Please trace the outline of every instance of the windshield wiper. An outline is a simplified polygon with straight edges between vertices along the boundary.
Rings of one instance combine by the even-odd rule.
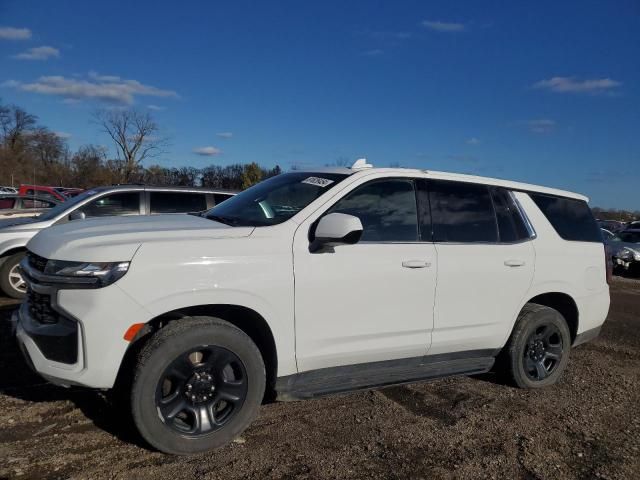
[[[237,219],[233,219],[233,218],[216,215],[209,215],[205,217],[211,220],[219,222],[229,226],[233,226],[237,225]]]

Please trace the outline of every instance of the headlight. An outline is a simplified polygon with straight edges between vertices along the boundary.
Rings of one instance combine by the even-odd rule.
[[[53,260],[49,260],[45,267],[44,274],[53,275],[63,277],[72,277],[78,280],[78,283],[86,284],[89,287],[100,288],[111,284],[123,277],[128,270],[130,262],[80,262]]]
[[[625,260],[631,260],[632,258],[637,261],[640,261],[640,252],[635,250],[628,247],[624,247],[618,252],[617,256],[622,259]]]

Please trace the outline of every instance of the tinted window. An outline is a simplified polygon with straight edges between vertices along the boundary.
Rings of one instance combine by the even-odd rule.
[[[343,213],[357,216],[361,221],[364,228],[361,241],[382,242],[380,241],[412,242],[418,240],[417,214],[416,199],[413,182],[409,180],[398,179],[372,182],[358,188],[339,201],[330,209],[327,213]]]
[[[150,192],[150,209],[152,214],[165,213],[179,213],[196,212],[206,210],[206,199],[205,194],[201,193],[163,192]]]
[[[496,220],[492,203],[488,188],[483,185],[445,181],[429,181],[429,191],[434,241],[443,242],[494,242],[498,240]]]
[[[0,198],[0,209],[13,209],[14,207],[15,202],[15,198]]]
[[[98,217],[120,215],[136,215],[140,213],[140,208],[139,204],[140,194],[137,192],[128,192],[126,193],[116,193],[99,198],[87,204],[81,210],[85,213],[86,217]]]
[[[28,209],[35,209],[50,208],[56,205],[46,200],[40,199],[34,199],[24,198],[22,201],[23,208]]]
[[[640,233],[630,232],[623,232],[619,234],[619,237],[622,242],[633,243],[640,243]]]
[[[602,242],[602,237],[598,226],[587,203],[581,200],[532,193],[530,196],[559,235],[566,240],[593,242]]]
[[[220,194],[216,193],[215,195],[214,193],[214,199],[215,205],[217,205],[232,197],[234,195],[228,194]]]
[[[491,191],[498,224],[499,236],[501,242],[514,242],[529,238],[529,234],[524,221],[520,213],[510,192],[502,188],[492,188]]]

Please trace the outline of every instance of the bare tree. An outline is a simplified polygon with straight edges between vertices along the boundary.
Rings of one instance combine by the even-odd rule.
[[[146,159],[157,157],[167,144],[167,139],[160,136],[160,128],[149,113],[133,109],[127,110],[102,110],[94,113],[94,119],[111,138],[115,142],[118,158],[122,160],[124,169],[123,174],[126,181],[130,181],[139,176],[141,164]]]
[[[27,135],[34,129],[37,121],[37,117],[14,105],[2,106],[0,109],[0,129],[2,130],[3,142],[13,151],[18,149],[24,138]]]

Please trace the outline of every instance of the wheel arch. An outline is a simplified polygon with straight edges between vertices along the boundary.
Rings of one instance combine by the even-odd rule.
[[[8,257],[20,252],[26,252],[27,250],[26,246],[19,246],[15,247],[12,247],[0,253],[0,264],[4,262]]]
[[[559,312],[564,318],[569,328],[572,343],[576,340],[579,324],[579,310],[577,304],[572,296],[564,292],[554,292],[541,293],[529,299],[526,303],[533,303],[546,306]]]
[[[179,321],[187,321],[190,316],[209,316],[219,318],[232,324],[248,335],[257,346],[263,358],[266,374],[266,384],[265,399],[270,400],[275,399],[275,385],[278,369],[278,359],[276,343],[272,330],[265,318],[258,312],[246,306],[230,304],[207,304],[186,307],[166,312],[156,316],[147,322],[130,343],[120,367],[116,384],[120,383],[130,372],[124,373],[128,370],[126,367],[139,351],[152,334],[172,322]]]

